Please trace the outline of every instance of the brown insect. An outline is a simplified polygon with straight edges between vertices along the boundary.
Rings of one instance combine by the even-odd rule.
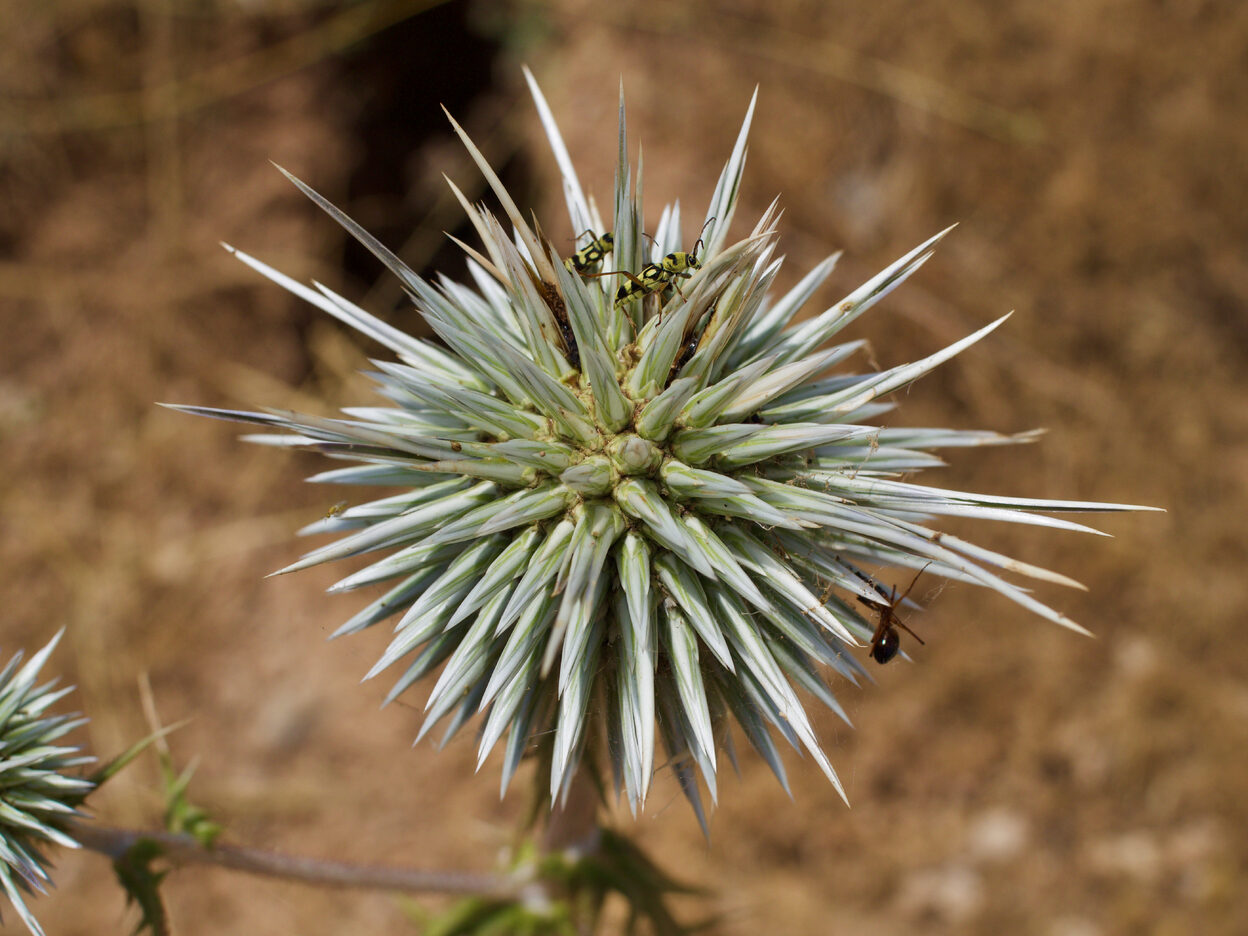
[[[916,639],[922,646],[926,643],[902,621],[896,610],[908,596],[927,567],[930,563],[921,568],[904,593],[898,596],[895,586],[886,591],[880,584],[856,569],[852,569],[855,575],[870,585],[881,597],[882,602],[862,597],[856,598],[859,602],[877,611],[879,618],[870,646],[870,656],[879,664],[886,664],[896,656],[900,648],[899,628],[904,630]]]
[[[705,323],[696,323],[685,337],[684,343],[673,364],[671,374],[677,374],[694,355],[698,349],[702,337],[716,311],[713,307],[705,317]]]
[[[580,356],[574,333],[569,320],[565,303],[557,288],[554,284],[543,281],[537,280],[539,293],[552,314],[558,328],[566,350],[566,355],[571,366],[580,370]]]

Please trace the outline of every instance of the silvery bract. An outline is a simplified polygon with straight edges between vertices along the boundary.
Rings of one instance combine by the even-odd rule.
[[[76,806],[93,787],[92,781],[65,773],[91,762],[93,758],[80,755],[78,747],[57,745],[58,740],[87,721],[75,715],[46,715],[48,708],[72,691],[72,687],[57,688],[55,680],[36,687],[39,672],[60,639],[60,634],[23,666],[18,652],[0,672],[0,884],[17,913],[33,934],[44,934],[23,900],[27,894],[44,892],[51,883],[47,861],[39,849],[49,843],[74,848],[79,846],[65,831],[66,821],[78,814]]]
[[[256,442],[315,450],[353,465],[315,475],[313,482],[398,487],[400,493],[346,509],[302,531],[340,535],[282,571],[365,554],[379,558],[331,587],[334,593],[387,582],[386,591],[337,630],[347,635],[397,616],[393,641],[368,676],[402,663],[391,699],[440,667],[421,734],[447,719],[446,738],[480,713],[480,761],[504,741],[503,788],[535,741],[549,759],[552,797],[566,790],[584,753],[605,750],[633,809],[644,801],[657,763],[669,765],[702,818],[695,766],[714,799],[719,749],[729,744],[728,713],[784,784],[776,736],[809,753],[841,792],[797,693],[803,689],[845,717],[823,676],[828,670],[853,683],[864,671],[852,649],[874,638],[872,616],[884,602],[867,567],[891,567],[988,587],[1057,624],[1083,629],[999,573],[1079,587],[1074,581],[929,528],[934,514],[1004,520],[1069,530],[1089,528],[1047,513],[1133,509],[1124,505],[980,495],[919,485],[901,479],[941,462],[934,449],[1031,442],[1035,434],[879,427],[892,395],[994,330],[1004,318],[915,363],[876,372],[837,372],[865,342],[829,342],[925,263],[946,232],[935,235],[818,315],[804,316],[807,301],[834,270],[832,255],[781,296],[768,291],[780,268],[774,202],[744,239],[729,243],[753,103],[705,214],[686,226],[678,204],[665,207],[649,237],[643,221],[641,169],[629,166],[621,101],[618,167],[610,227],[583,191],[546,101],[529,74],[529,84],[556,159],[579,253],[556,249],[524,215],[459,125],[451,122],[503,207],[509,227],[451,186],[479,235],[481,248],[465,245],[471,286],[443,277],[429,283],[307,185],[291,180],[397,275],[442,345],[404,334],[318,283],[309,289],[240,251],[239,260],[394,352],[371,375],[391,405],[347,408],[343,418],[178,407],[283,431],[247,437]]]

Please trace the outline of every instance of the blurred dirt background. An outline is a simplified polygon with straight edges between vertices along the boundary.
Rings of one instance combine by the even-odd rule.
[[[1085,641],[966,587],[927,593],[915,663],[880,669],[878,686],[841,692],[857,731],[822,716],[818,724],[854,803],[847,811],[813,766],[790,760],[794,803],[755,759],[723,787],[709,848],[667,776],[640,821],[618,816],[666,866],[715,888],[720,933],[1228,934],[1248,932],[1248,650],[1242,635],[1248,495],[1248,151],[1248,5],[1213,0],[876,2],[470,3],[417,0],[9,0],[0,7],[0,639],[5,654],[69,628],[52,666],[77,684],[92,750],[109,755],[145,732],[135,680],[148,672],[163,719],[194,719],[171,742],[181,762],[202,758],[192,795],[226,823],[231,841],[306,854],[438,868],[486,869],[508,840],[525,796],[498,802],[496,764],[473,776],[471,740],[410,750],[422,699],[376,712],[385,684],[356,685],[387,638],[381,630],[329,645],[323,639],[362,599],[321,595],[337,569],[263,580],[302,551],[290,535],[344,495],[299,481],[321,465],[238,443],[237,429],[157,409],[155,401],[301,408],[320,413],[365,398],[364,342],[250,273],[216,246],[225,239],[298,277],[321,279],[409,329],[420,326],[389,280],[268,165],[280,162],[332,198],[420,268],[463,269],[441,234],[461,224],[439,175],[444,170],[474,197],[482,190],[436,105],[455,112],[552,236],[571,238],[518,63],[530,63],[551,100],[585,180],[601,199],[611,190],[617,88],[622,75],[652,210],[677,194],[694,215],[705,205],[755,83],[761,86],[739,224],[782,194],[786,284],[831,250],[846,250],[824,305],[949,222],[962,222],[920,274],[854,327],[886,366],[933,350],[1013,308],[1008,326],[913,389],[893,423],[1051,432],[1038,445],[959,456],[934,482],[971,489],[1161,505],[1170,513],[1100,519],[1114,540],[981,527],[982,543],[1078,576],[1091,592],[1043,595],[1100,635]],[[322,892],[220,872],[185,871],[165,887],[177,934],[411,933],[417,929],[389,895]],[[61,854],[55,893],[35,905],[50,934],[129,933],[136,921],[99,856]],[[155,768],[144,762],[93,800],[98,816],[117,825],[159,822]]]

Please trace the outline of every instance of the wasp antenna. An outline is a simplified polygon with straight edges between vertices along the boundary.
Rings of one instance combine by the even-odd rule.
[[[695,254],[698,252],[698,245],[702,245],[705,246],[703,236],[706,229],[709,225],[716,221],[716,217],[714,216],[707,219],[699,233],[699,237],[695,242],[694,246],[691,252]]]
[[[921,576],[932,563],[930,560],[918,572],[906,590],[902,595],[898,602],[903,601],[907,598],[915,585]]]

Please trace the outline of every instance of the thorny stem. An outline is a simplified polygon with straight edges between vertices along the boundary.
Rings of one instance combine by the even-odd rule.
[[[598,821],[600,794],[592,772],[583,762],[571,779],[566,798],[557,801],[547,816],[541,840],[541,851],[548,855],[560,854],[573,861],[578,861],[597,852],[601,845],[602,828]],[[593,936],[597,922],[597,908],[582,908],[585,912],[578,912],[574,917],[577,936]],[[567,894],[574,906],[578,905],[573,894]]]
[[[469,894],[514,899],[530,891],[536,884],[501,875],[484,873],[427,871],[405,868],[364,865],[294,856],[238,846],[215,846],[206,848],[190,835],[155,831],[143,831],[104,826],[93,823],[75,823],[71,833],[82,846],[117,860],[142,840],[154,842],[160,846],[163,858],[175,867],[199,864],[217,866],[253,874],[287,879],[318,886],[374,889],[413,893]]]
[[[597,851],[602,830],[597,820],[600,795],[590,771],[581,766],[573,777],[566,800],[555,805],[547,819],[541,846],[545,852],[572,852],[579,858]]]

